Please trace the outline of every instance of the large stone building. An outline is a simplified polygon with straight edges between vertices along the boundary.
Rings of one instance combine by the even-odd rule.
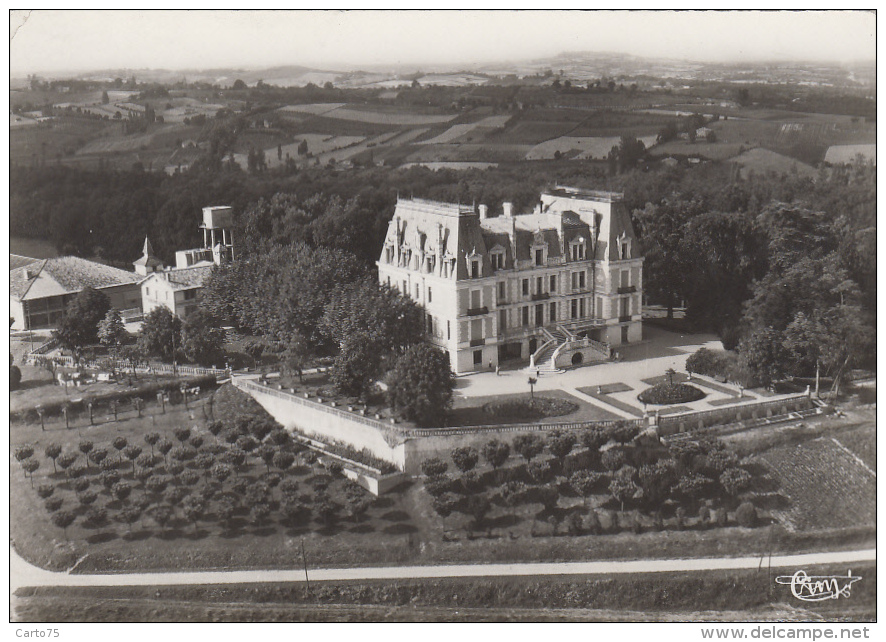
[[[486,369],[508,361],[525,361],[543,371],[609,359],[612,347],[642,339],[642,262],[631,221],[621,194],[558,187],[542,195],[533,212],[516,215],[511,204],[505,202],[500,216],[490,217],[486,206],[467,206],[416,199],[398,200],[378,265],[380,280],[414,299],[425,308],[428,339],[449,354],[456,374]]]

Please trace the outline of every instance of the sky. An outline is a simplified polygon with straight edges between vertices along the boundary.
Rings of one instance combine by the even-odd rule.
[[[504,11],[90,11],[36,10],[10,12],[10,72],[15,76],[33,73],[129,68],[201,69],[226,67],[247,68],[293,65],[332,70],[391,65],[462,65],[541,58],[567,51],[593,51],[701,61],[809,60],[844,62],[876,59],[875,14],[863,11],[789,12]]]

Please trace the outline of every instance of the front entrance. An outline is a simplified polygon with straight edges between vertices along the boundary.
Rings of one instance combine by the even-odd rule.
[[[531,338],[529,341],[529,353],[530,355],[534,354],[537,350],[538,346],[537,344],[538,344],[537,338]]]

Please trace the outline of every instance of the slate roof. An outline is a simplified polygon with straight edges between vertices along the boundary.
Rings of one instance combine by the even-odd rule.
[[[210,275],[214,266],[212,263],[207,265],[201,265],[184,268],[175,268],[164,271],[151,274],[145,281],[153,279],[168,283],[171,290],[174,291],[187,290],[202,287],[204,282]]]
[[[87,287],[98,289],[136,283],[141,279],[137,274],[77,257],[67,256],[40,260],[10,271],[10,295],[21,300],[30,300],[77,293]]]

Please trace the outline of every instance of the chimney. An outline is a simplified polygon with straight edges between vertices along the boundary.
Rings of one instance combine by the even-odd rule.
[[[503,215],[508,218],[513,217],[513,203],[509,202],[503,202],[502,206],[503,210]]]
[[[483,204],[482,204],[478,206],[479,212],[479,216],[480,220],[484,220],[487,219],[488,215],[488,206]]]

